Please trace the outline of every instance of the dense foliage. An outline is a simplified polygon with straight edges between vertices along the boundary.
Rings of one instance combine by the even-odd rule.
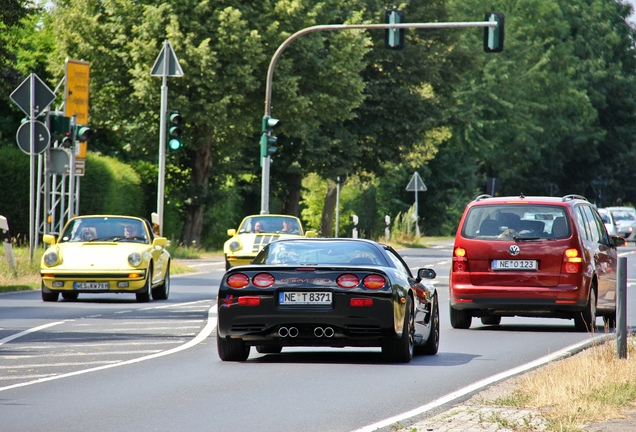
[[[627,22],[631,7],[616,0],[501,0],[485,4],[477,0],[406,1],[397,5],[410,22],[466,22],[483,20],[485,12],[503,12],[506,17],[505,51],[496,55],[483,53],[483,29],[407,30],[404,50],[385,50],[383,30],[353,30],[311,33],[292,42],[277,62],[273,80],[272,115],[282,121],[271,169],[270,211],[301,215],[309,227],[333,236],[337,178],[341,178],[339,235],[350,235],[352,214],[358,214],[364,236],[377,238],[383,235],[385,214],[393,218],[412,212],[415,194],[404,189],[416,170],[429,188],[419,196],[420,231],[432,235],[453,235],[465,203],[486,189],[487,178],[498,178],[499,194],[582,194],[600,205],[635,202],[636,60],[634,53],[634,28]],[[119,179],[143,197],[123,207],[146,217],[155,210],[161,77],[151,77],[149,72],[166,39],[171,41],[185,77],[168,79],[169,109],[180,111],[185,120],[184,149],[169,153],[166,183],[166,234],[187,243],[218,247],[243,216],[260,212],[259,139],[268,65],[276,48],[296,31],[317,24],[383,23],[386,3],[376,0],[278,0],[250,1],[54,0],[51,10],[36,9],[30,1],[11,0],[1,16],[0,91],[4,100],[29,72],[36,72],[52,89],[62,80],[66,57],[90,61],[90,124],[97,132],[89,147],[93,169],[102,173],[118,159],[133,169]],[[0,123],[0,147],[15,147],[14,137],[21,115],[13,103],[6,103]],[[92,210],[100,184],[93,184],[89,170],[82,184],[82,203]],[[109,208],[120,208],[130,191],[118,190]],[[22,171],[13,177],[29,178]]]

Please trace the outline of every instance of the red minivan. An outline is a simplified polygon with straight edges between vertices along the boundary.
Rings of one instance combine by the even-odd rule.
[[[469,329],[473,317],[480,317],[483,325],[499,325],[502,316],[548,317],[574,319],[576,329],[580,331],[595,331],[597,316],[603,316],[606,325],[614,328],[616,317],[616,285],[617,247],[626,244],[622,237],[610,237],[595,207],[582,196],[572,195],[561,197],[492,197],[488,195],[480,195],[466,207],[457,232],[453,253],[449,287],[450,291],[450,317],[452,328]]]

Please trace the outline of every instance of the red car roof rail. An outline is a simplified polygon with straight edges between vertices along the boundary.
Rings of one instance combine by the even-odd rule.
[[[477,196],[475,199],[475,201],[478,201],[482,199],[492,198],[492,196],[488,194],[484,194]]]
[[[589,201],[584,196],[575,194],[570,194],[562,197],[562,201],[564,202],[569,200],[578,199],[586,201]]]

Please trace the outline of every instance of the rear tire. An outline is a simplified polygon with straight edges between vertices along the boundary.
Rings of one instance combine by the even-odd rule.
[[[501,316],[489,315],[481,317],[481,321],[483,325],[499,325],[501,321]]]
[[[616,328],[616,311],[614,311],[613,314],[609,315],[603,316],[604,326],[612,329]]]
[[[249,357],[250,347],[245,344],[241,339],[233,339],[228,337],[224,338],[220,337],[218,331],[218,326],[217,329],[217,348],[219,356],[222,361],[245,361]]]
[[[382,355],[389,361],[399,363],[408,363],[412,359],[414,351],[414,316],[411,311],[412,307],[412,298],[408,296],[405,309],[403,329],[401,337],[397,340],[389,338],[382,347]]]
[[[282,349],[282,346],[268,345],[257,345],[256,348],[257,352],[264,354],[277,354],[281,353]]]
[[[440,322],[439,315],[439,307],[437,294],[435,294],[433,298],[433,302],[434,302],[431,319],[431,327],[429,336],[425,344],[416,351],[426,355],[433,355],[437,354],[439,347]]]
[[[449,305],[450,313],[450,318],[451,326],[456,329],[466,329],[470,328],[472,321],[472,316],[467,311],[459,310],[454,309],[453,307]]]
[[[593,283],[590,287],[590,290],[587,304],[584,310],[576,314],[574,318],[575,324],[575,329],[580,332],[588,332],[592,333],[596,331],[596,299],[595,286]]]

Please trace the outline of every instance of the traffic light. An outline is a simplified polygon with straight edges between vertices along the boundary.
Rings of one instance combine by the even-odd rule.
[[[489,53],[492,52],[499,52],[503,51],[504,45],[504,13],[486,13],[485,20],[491,22],[497,22],[497,27],[484,27],[484,51]]]
[[[173,150],[177,150],[183,146],[181,139],[182,132],[181,125],[183,121],[182,116],[176,111],[172,111],[169,117],[168,142],[169,148]]]
[[[62,115],[49,115],[48,120],[48,127],[51,135],[52,141],[56,141],[60,144],[63,143],[66,138],[70,141],[71,126],[70,122],[70,118]]]
[[[385,29],[385,49],[391,49],[396,50],[404,48],[404,29]],[[405,23],[405,14],[403,11],[393,10],[389,11],[387,10],[385,14],[385,22],[389,24],[398,24]]]
[[[79,126],[77,127],[77,131],[76,140],[82,142],[89,141],[93,134],[93,132],[91,128],[87,126]]]
[[[261,166],[263,158],[272,154],[276,151],[277,147],[275,146],[277,139],[277,137],[272,136],[273,129],[280,126],[280,120],[272,118],[268,115],[265,115],[262,120],[262,134],[260,142],[261,150]]]

